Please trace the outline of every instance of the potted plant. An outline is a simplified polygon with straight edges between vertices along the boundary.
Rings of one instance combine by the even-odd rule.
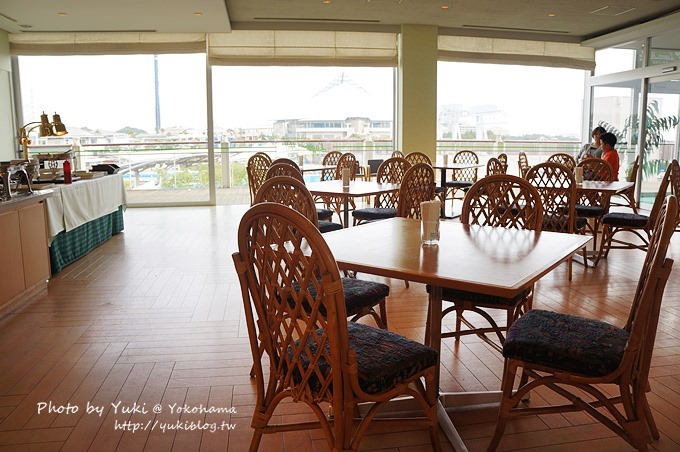
[[[672,129],[678,125],[679,120],[677,116],[673,115],[662,117],[659,116],[659,109],[658,100],[653,100],[647,104],[646,112],[645,141],[641,161],[641,167],[645,176],[654,175],[665,168],[659,168],[659,159],[651,160],[649,157],[653,151],[659,147],[663,139],[663,133]],[[625,138],[630,135],[631,145],[635,147],[638,143],[640,130],[639,125],[639,118],[637,114],[633,114],[626,119],[623,130],[620,131],[615,127],[605,121],[601,121],[597,124],[603,127],[608,131],[615,134],[619,143],[626,144]]]

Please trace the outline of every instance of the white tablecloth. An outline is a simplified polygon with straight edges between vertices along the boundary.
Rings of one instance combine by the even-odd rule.
[[[58,185],[54,190],[54,195],[47,199],[47,207],[48,225],[50,240],[62,231],[69,231],[90,221],[117,211],[120,205],[126,206],[126,195],[121,175],[116,174],[90,180],[81,180],[68,185]]]

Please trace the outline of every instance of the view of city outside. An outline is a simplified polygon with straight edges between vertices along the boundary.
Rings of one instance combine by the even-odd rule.
[[[117,163],[125,175],[128,192],[182,190],[186,200],[207,200],[208,172],[205,54],[159,55],[42,57],[19,57],[23,121],[36,121],[44,110],[49,115],[58,112],[70,133],[62,138],[34,138],[33,152],[49,152],[52,146],[76,146],[79,167],[86,170],[94,163]],[[330,149],[352,150],[365,165],[366,158],[387,156],[392,151],[395,69],[377,67],[246,67],[216,66],[212,70],[216,181],[218,188],[246,186],[245,161],[256,150],[316,162]],[[504,149],[513,153],[512,141],[544,143],[553,142],[572,150],[579,146],[585,71],[538,67],[440,62],[438,66],[438,152],[452,152],[458,146],[474,147],[477,141],[481,152],[489,152],[503,142]]]

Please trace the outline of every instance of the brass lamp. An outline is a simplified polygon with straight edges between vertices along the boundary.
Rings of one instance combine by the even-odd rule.
[[[52,122],[49,122],[48,116],[43,111],[40,122],[32,122],[28,123],[19,129],[19,142],[22,147],[23,159],[28,161],[28,147],[32,141],[28,138],[28,134],[34,129],[39,128],[39,137],[54,136],[62,136],[68,133],[65,125],[61,122],[60,115],[54,113]]]

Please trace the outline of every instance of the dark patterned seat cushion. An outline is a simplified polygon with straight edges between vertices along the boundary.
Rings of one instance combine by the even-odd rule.
[[[351,316],[359,313],[362,309],[374,306],[382,299],[389,295],[389,286],[381,283],[353,278],[341,278],[343,287],[347,315]]]
[[[612,372],[619,366],[629,335],[626,330],[601,321],[560,313],[542,310],[530,310],[512,324],[507,333],[502,354],[507,358],[519,359],[526,362],[589,376],[603,376]]]
[[[318,227],[321,233],[323,233],[338,230],[343,229],[343,226],[341,224],[328,221],[321,221],[320,219]]]
[[[646,226],[649,220],[648,216],[622,212],[612,212],[603,216],[602,221],[603,224],[607,224],[613,226],[619,226],[635,228],[642,228]]]
[[[380,208],[371,207],[367,208],[357,209],[352,211],[352,215],[355,219],[367,221],[371,221],[392,218],[396,216],[396,208]]]
[[[332,210],[323,208],[317,208],[317,216],[320,221],[330,221],[332,217],[334,212]]]
[[[452,180],[446,182],[446,186],[448,187],[459,188],[468,188],[472,186],[474,182],[470,181],[466,181]]]
[[[511,298],[507,298],[460,290],[444,288],[442,292],[442,299],[445,301],[464,300],[472,302],[481,306],[488,305],[496,305],[515,306],[529,295],[531,289],[526,289],[521,291]],[[429,294],[431,286],[427,284],[426,289]]]
[[[375,306],[383,299],[389,295],[389,286],[381,283],[353,278],[342,277],[341,280],[345,299],[346,313],[348,317],[354,316],[360,312],[365,308],[369,308]],[[309,289],[309,293],[312,298],[316,298],[316,288],[310,284]],[[325,306],[321,305],[319,308],[320,313],[325,316],[326,312]],[[304,308],[308,313],[312,310],[306,301]],[[294,287],[298,290],[299,284],[293,283]],[[291,306],[295,303],[291,298],[289,302]]]
[[[360,387],[367,393],[372,394],[385,392],[402,383],[426,369],[433,366],[437,363],[438,356],[436,350],[392,332],[353,322],[348,322],[349,340],[349,350],[355,352]],[[330,367],[322,356],[317,365],[322,375],[328,375]],[[318,378],[312,376],[309,381],[313,391],[318,392],[319,388]],[[308,356],[303,352],[300,356],[302,368],[306,369],[308,365]],[[318,345],[310,336],[307,342],[310,349],[316,352]],[[293,350],[289,347],[289,356],[293,356]],[[299,383],[299,373],[294,377]]]
[[[602,216],[607,213],[605,209],[601,207],[597,206],[576,205],[576,211],[578,216],[583,217],[591,218],[598,217]]]
[[[575,225],[577,230],[583,229],[586,225],[588,221],[587,218],[583,217],[577,217],[576,220],[576,225]]]

